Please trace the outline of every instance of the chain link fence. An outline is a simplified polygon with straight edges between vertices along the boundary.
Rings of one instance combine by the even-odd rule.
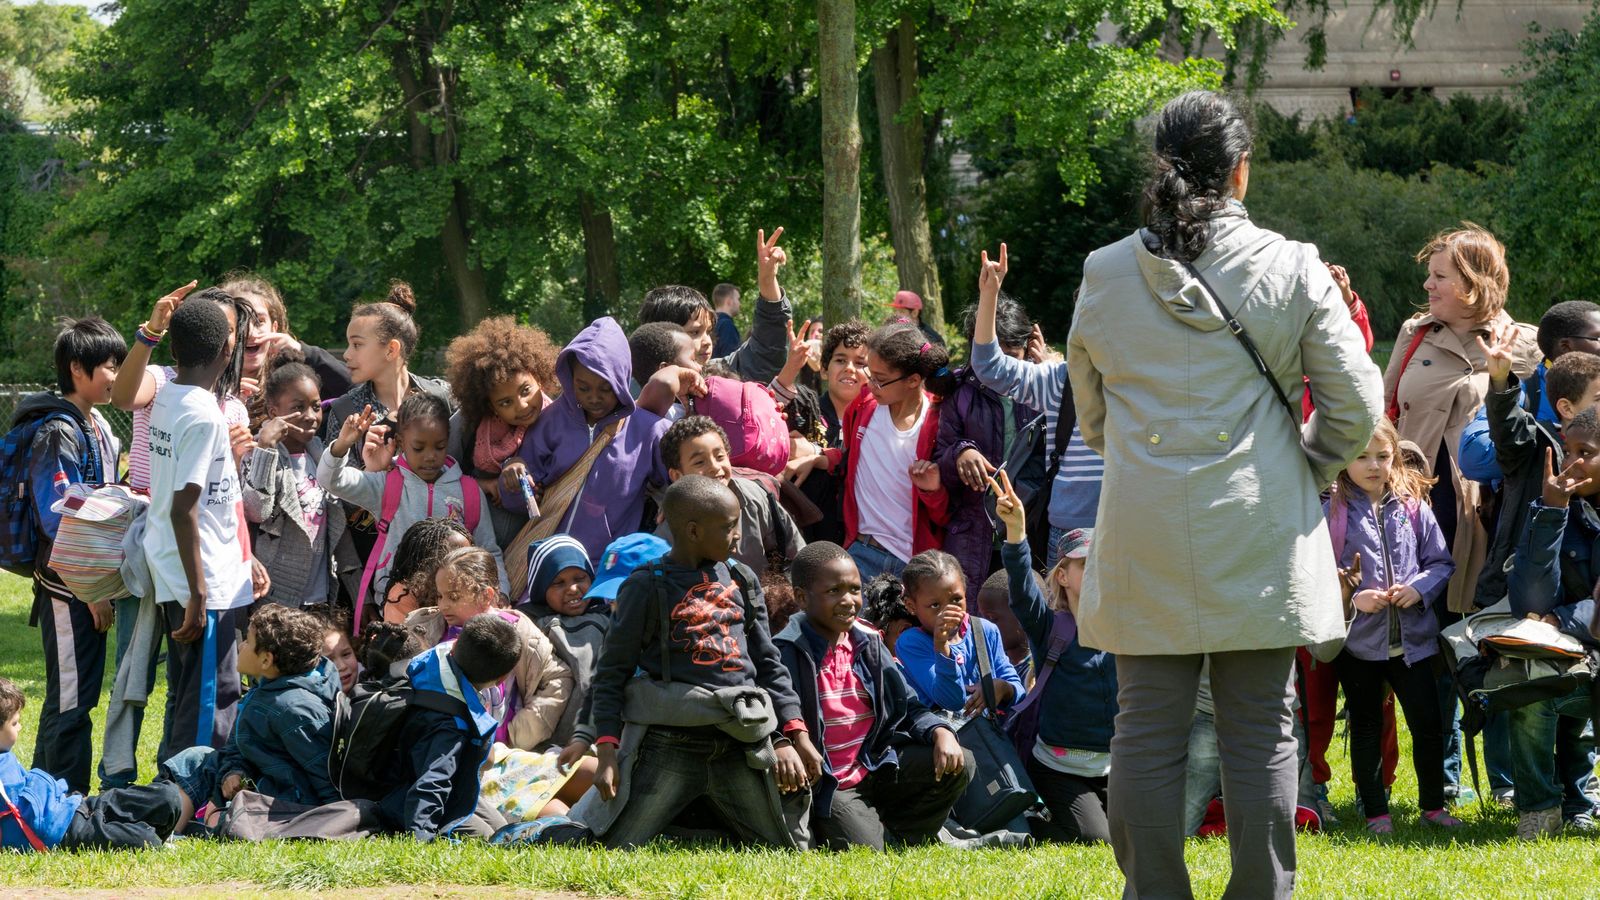
[[[0,388],[0,420],[8,429],[17,406],[27,395],[41,391],[54,390],[53,386],[42,384],[2,384]],[[132,431],[131,414],[108,404],[98,408],[110,423],[124,450],[130,446]]]

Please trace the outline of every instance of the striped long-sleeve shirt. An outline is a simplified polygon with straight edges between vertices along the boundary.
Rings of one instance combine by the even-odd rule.
[[[1003,353],[996,342],[973,345],[971,366],[983,385],[1034,409],[1043,410],[1046,417],[1046,453],[1052,453],[1063,394],[1068,388],[1068,369],[1065,363],[1038,364],[1015,359]],[[1051,526],[1064,529],[1094,527],[1104,471],[1104,461],[1084,443],[1080,430],[1074,425],[1064,452],[1051,494],[1048,515]]]

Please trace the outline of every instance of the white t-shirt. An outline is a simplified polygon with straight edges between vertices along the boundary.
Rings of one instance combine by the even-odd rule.
[[[921,411],[907,431],[895,429],[888,406],[879,405],[871,418],[856,453],[855,489],[858,514],[858,534],[871,536],[903,562],[911,559],[913,552],[915,489],[911,483],[908,470],[916,458],[917,439],[931,405],[924,399]]]
[[[144,543],[158,602],[175,602],[187,606],[189,589],[171,520],[175,492],[191,484],[201,487],[198,513],[202,568],[206,577],[208,610],[223,610],[245,606],[253,601],[248,546],[240,527],[243,520],[239,478],[228,440],[228,426],[213,394],[201,388],[172,382],[160,391],[152,404],[147,435],[135,437],[148,443],[151,465],[151,503]]]

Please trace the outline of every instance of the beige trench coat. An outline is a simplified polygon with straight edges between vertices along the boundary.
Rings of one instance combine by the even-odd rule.
[[[1318,493],[1367,445],[1382,410],[1381,376],[1315,248],[1256,227],[1235,205],[1215,218],[1212,243],[1195,264],[1251,333],[1275,379],[1299,411],[1305,376],[1310,376],[1317,409],[1304,426],[1280,404],[1209,298],[1180,264],[1152,255],[1137,234],[1095,252],[1087,261],[1069,341],[1069,374],[1084,440],[1106,460],[1094,545],[1086,569],[1078,617],[1083,643],[1121,655],[1190,654],[1297,646],[1340,638],[1344,632],[1334,559]]]
[[[1541,360],[1534,327],[1517,324],[1503,311],[1492,321],[1474,330],[1465,340],[1427,314],[1413,317],[1401,326],[1384,378],[1386,399],[1399,381],[1399,415],[1397,427],[1403,438],[1415,442],[1426,455],[1435,477],[1452,479],[1457,500],[1456,531],[1451,553],[1457,565],[1447,590],[1448,610],[1458,613],[1472,612],[1475,588],[1491,541],[1479,514],[1480,484],[1461,476],[1456,460],[1462,433],[1482,406],[1489,386],[1484,354],[1475,337],[1480,335],[1487,339],[1491,326],[1515,324],[1519,333],[1513,370],[1520,379],[1529,378]],[[1401,377],[1401,364],[1419,327],[1428,331]],[[1441,446],[1447,451],[1441,460]]]

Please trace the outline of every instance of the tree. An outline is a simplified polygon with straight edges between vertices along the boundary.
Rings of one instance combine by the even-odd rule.
[[[834,323],[858,316],[861,303],[860,252],[860,168],[861,140],[857,105],[858,91],[858,60],[856,50],[856,6],[854,0],[817,0],[818,60],[822,106],[823,190],[823,270],[824,318]]]
[[[916,292],[923,300],[922,320],[936,329],[943,328],[944,318],[941,292],[929,225],[924,167],[925,147],[929,139],[918,97],[919,72],[915,21],[903,14],[871,57],[874,88],[880,134],[880,150],[896,264],[901,288]]]

